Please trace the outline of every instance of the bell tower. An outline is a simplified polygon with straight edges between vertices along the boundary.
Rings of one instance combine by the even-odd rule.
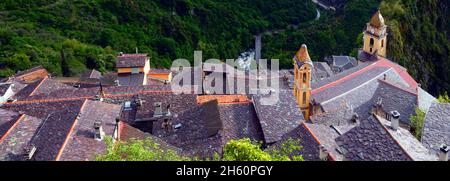
[[[306,120],[310,119],[310,109],[311,87],[311,71],[313,67],[313,64],[309,55],[307,47],[304,43],[296,54],[294,58],[295,66],[294,64],[295,69],[294,71],[295,75],[294,82],[295,82],[294,89],[294,93],[298,104]]]
[[[381,11],[377,11],[372,17],[370,21],[367,25],[366,31],[364,33],[364,44],[363,51],[373,55],[377,55],[382,57],[386,57],[387,34],[386,30],[387,28],[383,17],[380,12]]]

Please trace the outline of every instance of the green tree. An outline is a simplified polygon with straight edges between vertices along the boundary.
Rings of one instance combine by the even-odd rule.
[[[411,125],[410,131],[412,132],[415,137],[419,140],[421,140],[423,127],[424,123],[425,113],[421,110],[418,108],[416,108],[415,113],[415,115],[413,115],[410,117]]]
[[[95,160],[98,161],[178,161],[189,160],[189,159],[181,156],[173,150],[169,149],[161,149],[160,145],[153,140],[149,138],[142,140],[133,139],[125,143],[119,141],[114,143],[112,137],[107,137],[105,140],[107,146],[107,150],[105,154],[100,155],[96,156]]]
[[[10,67],[11,67],[17,70],[24,70],[30,68],[31,64],[31,63],[29,58],[30,57],[23,53],[17,53],[19,54],[14,54],[10,59],[8,63]]]
[[[445,93],[441,95],[438,97],[438,102],[443,103],[450,103],[450,99],[448,93],[447,92],[443,92]]]
[[[222,159],[226,161],[303,161],[302,155],[296,154],[301,148],[299,140],[289,139],[283,142],[280,146],[276,146],[272,148],[269,148],[265,151],[261,149],[261,144],[252,143],[250,139],[246,138],[238,140],[231,140],[225,145]]]
[[[225,161],[270,161],[272,160],[272,156],[268,153],[262,150],[260,144],[253,144],[250,139],[246,138],[244,139],[236,140],[232,140],[227,143],[224,148],[223,155],[222,159]]]

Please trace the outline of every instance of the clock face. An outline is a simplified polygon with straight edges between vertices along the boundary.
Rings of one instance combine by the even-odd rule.
[[[372,27],[370,30],[370,31],[373,35],[375,30],[373,28]]]

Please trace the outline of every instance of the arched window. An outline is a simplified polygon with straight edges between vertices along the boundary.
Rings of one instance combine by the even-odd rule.
[[[303,83],[305,83],[306,85],[307,81],[307,74],[305,73],[303,73]]]
[[[372,37],[370,40],[370,46],[374,46],[374,39]]]
[[[306,104],[306,92],[303,92],[303,96],[302,97],[303,99],[302,100],[303,104]]]
[[[384,47],[384,38],[381,42],[381,47]]]

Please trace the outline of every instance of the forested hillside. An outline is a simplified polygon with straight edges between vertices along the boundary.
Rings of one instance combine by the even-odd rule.
[[[429,91],[436,96],[450,89],[450,60],[449,56],[450,0],[329,0],[323,1],[338,8],[336,12],[321,10],[321,18],[316,21],[316,5],[308,0],[147,0],[1,0],[0,5],[0,78],[35,65],[43,65],[55,75],[74,76],[87,69],[94,68],[104,71],[114,69],[114,57],[119,52],[135,52],[137,47],[140,53],[148,53],[152,58],[152,67],[170,67],[172,59],[181,58],[192,59],[194,50],[203,50],[204,58],[235,58],[241,53],[253,47],[254,35],[269,30],[286,30],[275,34],[263,36],[262,58],[279,58],[282,68],[292,68],[292,56],[302,43],[307,43],[313,60],[320,61],[327,55],[356,55],[358,48],[362,47],[361,33],[373,13],[380,7],[389,27],[388,57],[408,68],[409,72]]]
[[[450,0],[385,0],[381,5],[381,9],[390,28],[389,36],[388,53],[389,57],[404,66],[408,68],[408,70],[424,88],[434,95],[439,95],[450,91]]]
[[[88,68],[95,68],[100,70],[113,69],[115,52],[135,52],[136,46],[141,53],[148,53],[152,58],[152,66],[170,67],[172,59],[181,58],[192,58],[194,50],[204,50],[204,58],[236,58],[239,54],[253,45],[253,35],[263,30],[295,24],[313,19],[316,15],[315,5],[309,1],[278,0],[274,1],[246,0],[132,0],[49,0],[3,0],[0,4],[0,76],[10,75],[16,71],[28,68],[34,64],[42,64],[52,72],[58,75],[75,75]],[[68,61],[63,64],[61,60]]]

